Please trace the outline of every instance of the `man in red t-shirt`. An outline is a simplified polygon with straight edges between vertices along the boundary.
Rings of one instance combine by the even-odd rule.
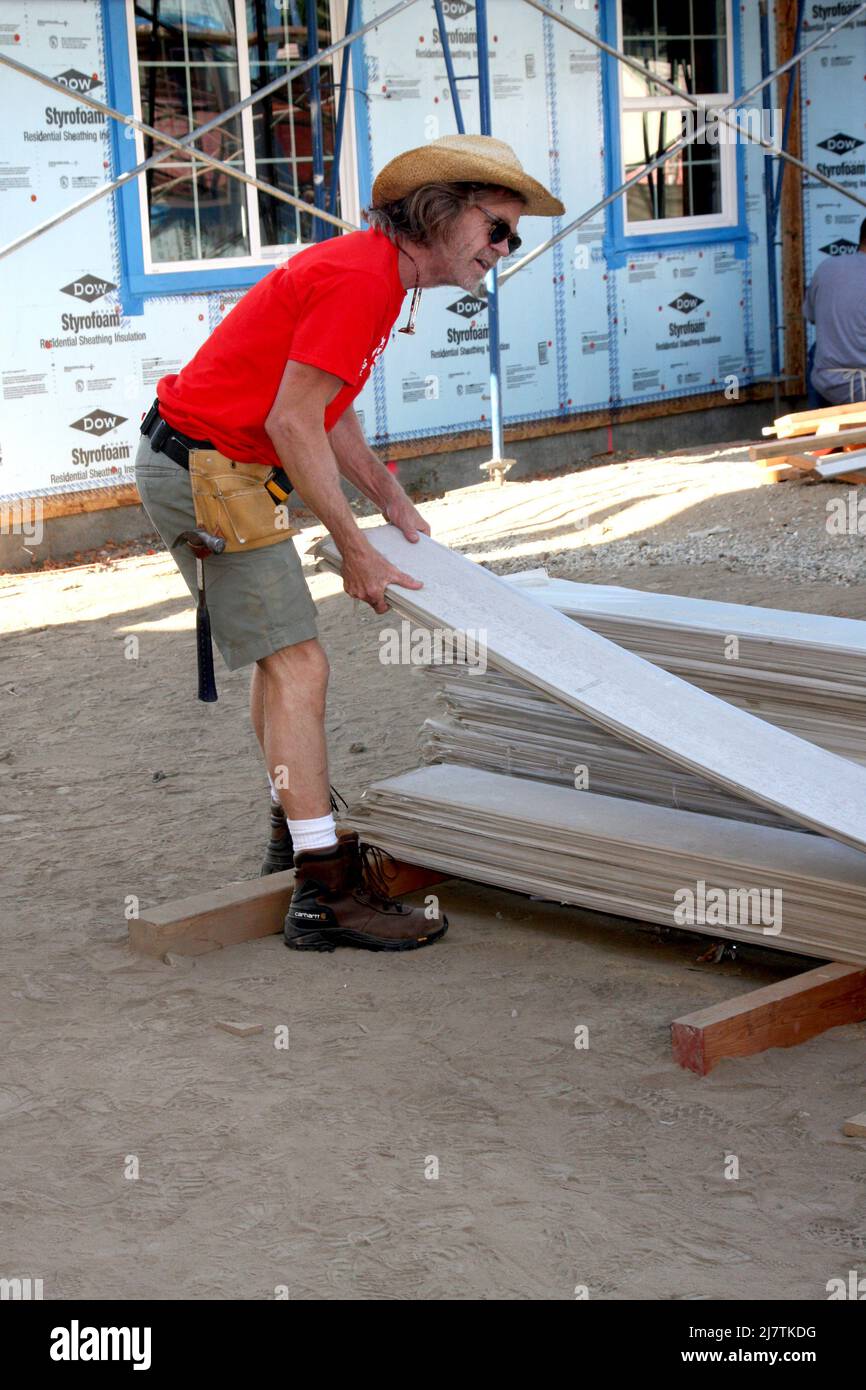
[[[430,529],[393,475],[369,448],[352,405],[389,340],[408,288],[413,290],[409,327],[411,332],[422,288],[452,284],[479,295],[489,269],[521,244],[515,228],[521,215],[559,216],[564,206],[525,172],[510,147],[487,136],[451,136],[396,157],[375,180],[368,230],[318,243],[295,255],[252,288],[180,372],[161,379],[135,464],[143,504],[167,546],[195,523],[188,468],[189,449],[207,447],[242,463],[282,468],[301,498],[330,531],[341,554],[344,590],[384,614],[386,585],[420,588],[419,582],[388,563],[365,538],[341,489],[341,475],[362,491],[411,542]],[[213,637],[230,670],[252,664],[251,716],[271,780],[272,838],[262,873],[295,866],[296,887],[285,925],[285,943],[296,949],[331,950],[340,943],[387,951],[415,948],[443,936],[448,923],[383,898],[370,879],[356,834],[336,832],[330,796],[324,716],[329,664],[316,636],[315,611],[294,545],[286,543],[210,557],[205,561]],[[187,548],[170,550],[192,591],[196,588],[194,559]]]

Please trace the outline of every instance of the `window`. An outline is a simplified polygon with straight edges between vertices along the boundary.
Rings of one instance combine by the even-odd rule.
[[[152,126],[179,139],[309,56],[306,0],[127,0],[134,113]],[[239,267],[284,258],[287,250],[331,234],[330,226],[205,164],[192,154],[173,154],[138,180],[145,273]],[[340,214],[339,198],[333,173],[336,106],[333,69],[328,62],[212,130],[201,141],[201,150],[313,204],[316,154],[321,162],[325,209]],[[331,44],[329,0],[317,0],[318,47]],[[136,132],[137,158],[146,158],[160,148],[158,141]],[[315,120],[318,82],[321,122]]]
[[[621,46],[624,53],[642,63],[646,77],[618,63],[622,181],[630,178],[701,123],[700,113],[653,82],[653,75],[663,77],[698,99],[703,108],[718,109],[733,99],[730,0],[619,0]],[[736,222],[736,149],[717,125],[718,136],[692,143],[634,184],[624,198],[624,231],[626,235],[664,233],[730,225]]]

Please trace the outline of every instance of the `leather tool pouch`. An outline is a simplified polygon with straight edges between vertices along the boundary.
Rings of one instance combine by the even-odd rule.
[[[225,550],[229,553],[256,549],[283,541],[296,533],[287,523],[285,508],[278,508],[263,485],[273,471],[259,464],[233,461],[212,448],[189,451],[189,470],[197,527],[226,540]]]

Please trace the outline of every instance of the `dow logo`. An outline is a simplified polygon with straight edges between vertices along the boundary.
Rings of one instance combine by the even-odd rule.
[[[852,136],[840,132],[819,143],[819,147],[833,154],[845,154],[862,145],[863,141]]]
[[[89,75],[74,69],[70,69],[58,76],[56,80],[73,92],[84,93],[90,92],[94,88],[101,85],[101,81],[96,74]]]
[[[100,409],[94,409],[71,424],[71,427],[99,437],[113,430],[126,421],[126,417],[119,416]]]
[[[463,17],[474,9],[474,6],[465,0],[443,0],[442,8],[446,19],[458,19]]]
[[[113,283],[88,273],[77,278],[59,291],[85,302],[93,302],[118,287]]]
[[[676,310],[684,315],[688,315],[696,308],[704,302],[704,300],[692,294],[686,293],[679,296],[669,304],[669,307]]]
[[[448,306],[448,310],[464,318],[474,318],[487,308],[487,301],[467,294]]]
[[[858,245],[845,238],[838,238],[833,242],[828,244],[820,248],[821,252],[826,255],[836,257],[836,256],[852,254],[858,251]]]

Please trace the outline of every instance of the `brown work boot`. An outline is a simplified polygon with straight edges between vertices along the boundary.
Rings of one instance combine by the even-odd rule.
[[[270,804],[270,838],[260,873],[261,876],[292,869],[294,865],[294,851],[285,813],[281,805],[277,805],[271,799]]]
[[[284,926],[285,945],[298,950],[333,951],[339,944],[379,951],[403,951],[432,943],[444,935],[448,925],[445,915],[429,921],[422,909],[408,907],[388,897],[381,853],[367,846],[360,847],[357,833],[342,831],[334,848],[299,852],[295,857],[296,886]]]

